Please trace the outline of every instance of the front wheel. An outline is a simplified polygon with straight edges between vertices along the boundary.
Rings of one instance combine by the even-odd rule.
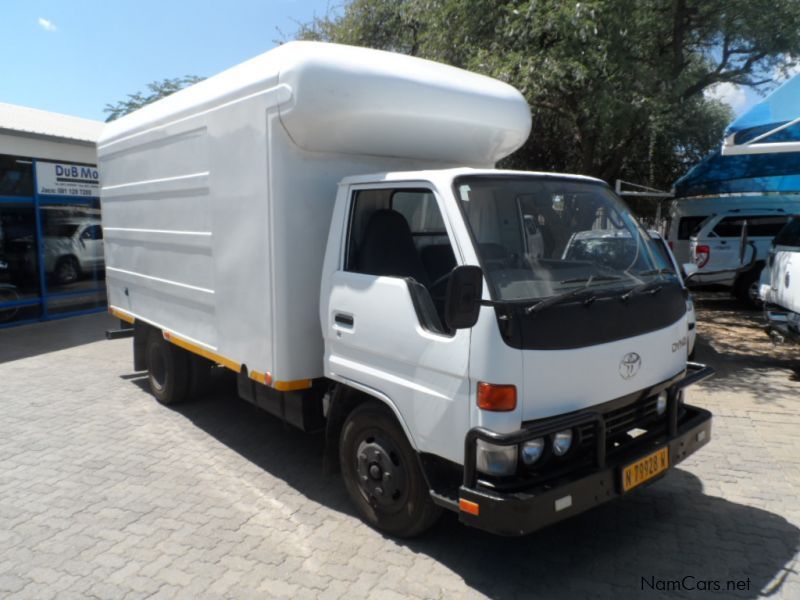
[[[55,278],[57,283],[63,285],[72,283],[78,280],[81,273],[80,266],[76,258],[72,256],[63,256],[57,262],[55,268]]]
[[[7,303],[13,303],[20,300],[20,296],[15,286],[3,284],[0,284],[0,305]],[[0,308],[0,322],[10,321],[18,313],[18,306],[13,306],[6,308]]]
[[[417,458],[403,431],[392,414],[386,408],[368,403],[359,406],[348,416],[341,431],[339,450],[340,467],[348,493],[363,518],[375,528],[398,537],[410,537],[420,534],[434,524],[442,512],[433,502]]]

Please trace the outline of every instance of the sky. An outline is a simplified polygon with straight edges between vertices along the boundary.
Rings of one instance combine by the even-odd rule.
[[[0,101],[98,120],[105,120],[104,105],[125,99],[128,94],[146,90],[146,85],[153,81],[189,75],[210,76],[273,48],[280,39],[291,39],[299,24],[336,10],[345,0],[1,0],[0,49],[6,58],[0,70]],[[729,103],[737,116],[762,99],[756,91],[722,83],[705,93]]]
[[[315,15],[324,16],[330,8],[339,7],[341,0],[69,0],[0,0],[0,49],[5,58],[0,69],[0,101],[97,120],[105,120],[104,107],[146,87],[152,81],[188,75],[210,76],[273,48],[283,36],[290,40],[300,22],[307,22]]]

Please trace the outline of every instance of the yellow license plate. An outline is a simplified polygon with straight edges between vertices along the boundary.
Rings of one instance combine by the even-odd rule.
[[[669,465],[669,447],[664,447],[659,450],[625,467],[622,472],[622,483],[623,491],[626,492],[649,480],[668,469]]]

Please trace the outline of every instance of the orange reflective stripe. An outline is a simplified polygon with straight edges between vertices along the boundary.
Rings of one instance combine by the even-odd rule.
[[[276,381],[273,386],[276,389],[280,391],[292,391],[306,389],[310,388],[312,385],[312,381],[307,379],[302,380],[286,381]]]
[[[187,341],[167,331],[163,333],[164,339],[182,348],[199,355],[232,370],[236,372],[240,371],[241,365],[233,361],[193,343]]]
[[[109,307],[109,313],[121,320],[122,320],[132,325],[135,321],[135,318],[129,314],[119,309],[113,307]]]
[[[272,382],[272,377],[270,373],[266,372],[267,373],[262,373],[254,370],[249,372],[249,377],[254,380],[262,384],[266,385],[270,385]]]

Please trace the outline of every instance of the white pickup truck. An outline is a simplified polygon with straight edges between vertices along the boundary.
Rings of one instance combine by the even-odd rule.
[[[390,534],[409,537],[431,526],[443,508],[455,511],[465,524],[502,534],[526,534],[652,482],[710,440],[711,413],[684,402],[684,388],[712,374],[711,369],[687,361],[686,291],[629,211],[604,182],[581,176],[495,170],[495,163],[525,143],[531,127],[529,107],[517,90],[499,81],[432,62],[385,52],[316,43],[289,43],[107,125],[98,145],[110,312],[134,325],[134,369],[147,370],[153,395],[166,405],[190,398],[212,362],[237,372],[239,395],[300,429],[325,432],[327,466],[340,469],[350,496],[364,520]],[[622,244],[592,244],[592,230],[624,239]],[[574,236],[586,239],[580,258],[564,252]]]
[[[763,303],[768,332],[774,340],[800,342],[800,217],[795,216],[785,226],[774,239],[759,285],[759,297]]]
[[[690,256],[699,269],[692,281],[696,284],[717,284],[730,287],[735,295],[744,302],[750,302],[756,290],[773,239],[784,226],[792,215],[783,208],[771,208],[752,207],[722,211],[707,218],[696,228],[690,239]],[[740,242],[744,231],[748,239],[747,261],[743,261]],[[743,262],[750,266],[745,269]]]

